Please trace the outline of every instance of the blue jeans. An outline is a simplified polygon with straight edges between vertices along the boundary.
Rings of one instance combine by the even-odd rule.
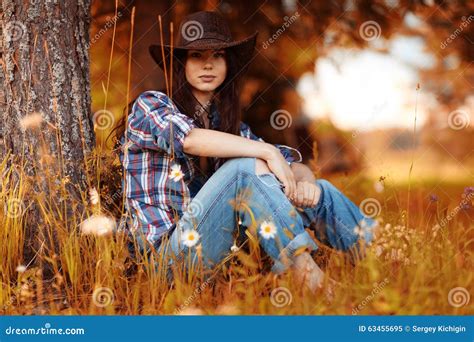
[[[264,251],[273,261],[272,270],[275,274],[282,273],[292,265],[295,251],[302,248],[313,251],[319,248],[304,227],[314,228],[317,239],[336,249],[345,251],[358,246],[358,241],[370,242],[372,238],[371,229],[377,222],[363,215],[358,207],[329,182],[320,178],[315,182],[322,189],[319,203],[314,207],[299,209],[295,208],[285,195],[277,178],[271,173],[257,175],[255,171],[255,158],[235,158],[227,161],[212,175],[195,196],[181,217],[171,235],[161,243],[158,249],[158,254],[171,255],[170,264],[175,260],[186,260],[187,266],[194,265],[199,261],[207,268],[212,268],[231,253],[231,248],[242,229],[250,229]],[[184,233],[190,230],[198,231],[199,237],[198,243],[191,248],[182,241]],[[273,228],[274,234],[270,236],[261,233],[261,226],[264,222]],[[365,228],[362,235],[356,228],[361,225]]]

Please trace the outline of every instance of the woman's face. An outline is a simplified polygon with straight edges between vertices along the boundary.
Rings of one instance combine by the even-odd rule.
[[[225,55],[225,50],[188,50],[187,55],[185,69],[186,79],[194,90],[207,93],[212,92],[224,82],[226,76],[227,70]]]

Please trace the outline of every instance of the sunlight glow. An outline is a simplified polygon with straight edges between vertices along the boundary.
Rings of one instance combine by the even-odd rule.
[[[422,52],[418,42],[399,44],[396,40],[391,43],[393,49],[392,53],[386,54],[369,50],[336,49],[329,55],[316,61],[315,74],[308,74],[301,78],[298,89],[304,100],[304,111],[310,118],[328,118],[337,126],[342,129],[364,131],[373,129],[398,127],[405,128],[412,127],[414,122],[418,77],[417,72],[418,68],[430,66],[432,62],[431,58]],[[429,110],[434,108],[432,96],[419,91],[417,110],[417,124],[422,125],[426,120]],[[404,50],[399,46],[408,46],[413,47],[408,50]]]

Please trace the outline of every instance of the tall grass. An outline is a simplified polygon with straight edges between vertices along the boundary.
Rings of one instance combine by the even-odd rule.
[[[464,193],[465,204],[460,206],[464,185],[442,185],[443,197],[430,201],[429,194],[422,184],[412,188],[411,225],[406,226],[401,213],[406,207],[407,187],[386,184],[381,195],[371,190],[373,182],[360,177],[344,190],[357,203],[367,197],[376,197],[382,207],[378,219],[382,224],[382,233],[368,251],[366,258],[354,266],[341,253],[322,246],[315,257],[327,274],[338,282],[332,302],[328,300],[324,290],[314,294],[296,285],[290,273],[278,276],[269,271],[270,261],[259,248],[258,243],[251,233],[245,246],[234,252],[208,275],[199,271],[187,273],[179,269],[174,271],[172,285],[166,281],[166,271],[164,267],[155,268],[155,264],[163,266],[166,262],[162,256],[153,254],[136,262],[129,258],[126,235],[120,232],[111,236],[82,235],[78,227],[88,216],[100,214],[116,215],[121,203],[104,204],[109,197],[107,186],[102,187],[102,206],[91,205],[85,192],[81,199],[86,211],[65,212],[60,206],[42,205],[45,200],[41,194],[26,196],[24,191],[31,180],[20,170],[15,170],[20,182],[18,186],[11,186],[11,171],[2,160],[1,166],[0,221],[1,254],[0,265],[0,310],[5,314],[281,314],[473,314],[472,305],[457,306],[451,289],[464,288],[470,294],[473,289],[473,270],[474,238],[473,209],[466,205],[473,198]],[[42,220],[47,227],[36,236],[39,247],[32,260],[24,260],[25,224],[22,213],[31,201],[40,203]],[[101,164],[105,168],[100,172],[103,182],[114,178],[116,172],[105,158]],[[45,242],[44,236],[53,237],[59,249]],[[343,179],[331,179],[336,184],[343,188]],[[46,268],[53,271],[47,275],[41,271]]]

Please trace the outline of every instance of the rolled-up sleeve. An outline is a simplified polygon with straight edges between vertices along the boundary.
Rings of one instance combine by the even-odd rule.
[[[160,150],[168,154],[183,155],[183,147],[185,138],[196,125],[192,119],[181,113],[166,94],[156,91],[148,91],[141,94],[134,103],[132,110],[128,119],[127,136],[129,140],[139,147],[146,149]]]
[[[278,148],[284,157],[286,161],[290,164],[294,162],[302,162],[302,156],[300,152],[296,149],[285,145],[277,144],[273,145]],[[250,128],[246,123],[242,122],[240,124],[240,132],[241,136],[250,139],[264,142],[264,140],[253,133]]]

